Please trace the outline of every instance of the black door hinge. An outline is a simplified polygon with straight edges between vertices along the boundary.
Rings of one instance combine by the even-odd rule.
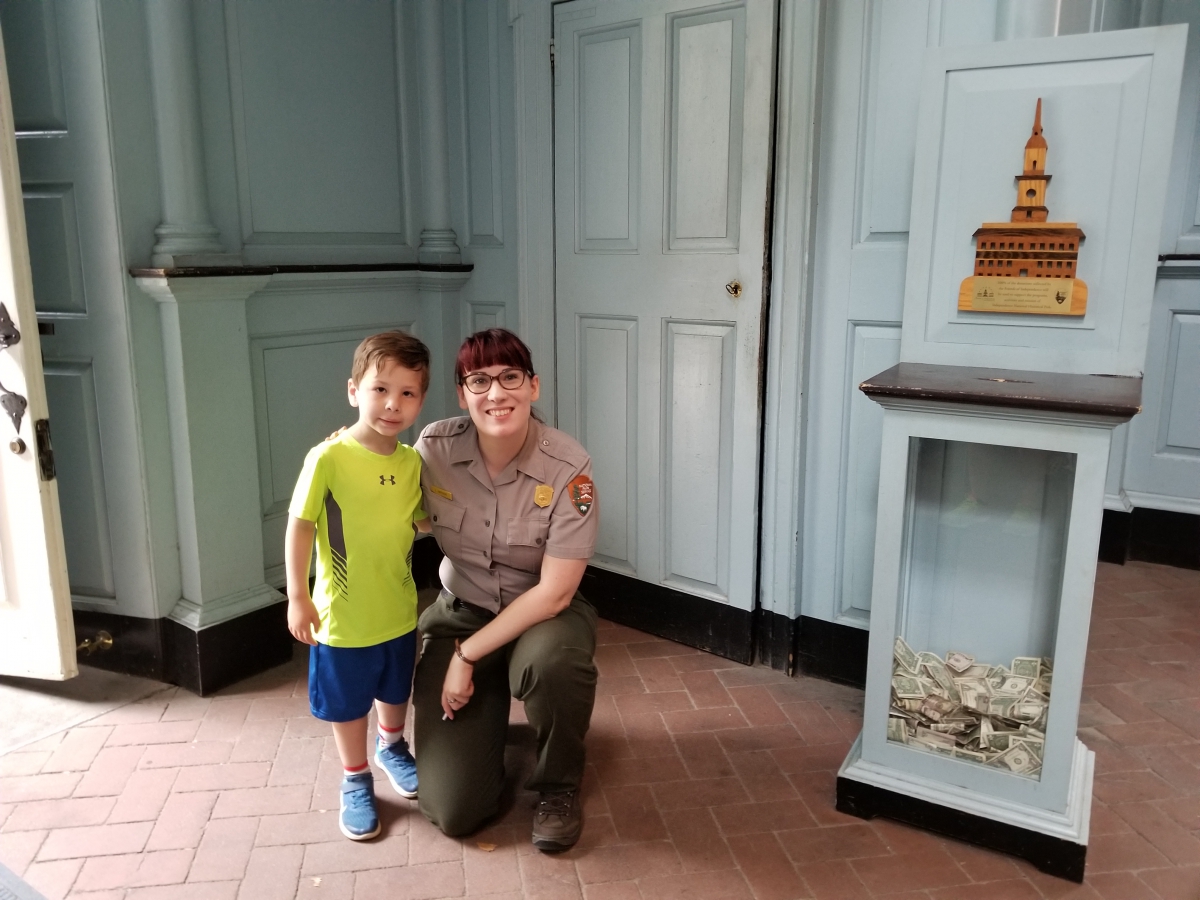
[[[555,69],[555,48],[553,40],[551,40],[549,47],[550,60],[552,72],[553,73]]]
[[[55,459],[51,441],[50,426],[48,419],[40,419],[35,421],[34,425],[37,453],[41,477],[45,481],[52,481],[56,476]]]

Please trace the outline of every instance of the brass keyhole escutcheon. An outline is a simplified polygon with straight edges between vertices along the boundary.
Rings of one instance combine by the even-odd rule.
[[[726,291],[735,299],[739,297],[742,291],[742,286],[738,280],[732,280],[725,287]]]

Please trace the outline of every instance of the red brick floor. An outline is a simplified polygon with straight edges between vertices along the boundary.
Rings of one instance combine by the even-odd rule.
[[[507,817],[465,841],[443,837],[379,778],[384,835],[372,843],[353,843],[340,836],[335,821],[340,774],[328,728],[309,717],[301,659],[205,699],[172,688],[0,757],[0,860],[51,898],[246,900],[285,898],[586,898],[592,900],[683,898],[978,900],[1061,898],[1120,900],[1189,900],[1200,893],[1200,573],[1134,563],[1100,566],[1080,734],[1098,756],[1087,879],[1082,887],[1042,875],[1025,863],[883,820],[864,822],[833,810],[834,775],[861,723],[861,691],[741,665],[605,622],[597,655],[601,677],[584,792],[587,823],[581,844],[561,856],[542,856],[528,844],[530,796],[519,791]],[[509,759],[515,772],[529,769],[530,737],[515,708]]]

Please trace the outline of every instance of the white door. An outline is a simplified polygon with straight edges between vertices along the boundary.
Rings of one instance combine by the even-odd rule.
[[[765,0],[701,7],[690,0],[580,0],[555,6],[555,166],[558,422],[584,444],[593,458],[603,511],[594,565],[746,610],[753,609],[756,563],[764,252],[773,85],[774,4]]]
[[[36,318],[7,71],[0,40],[0,194],[3,198],[0,219],[0,346],[0,427],[0,674],[56,679],[70,678],[77,674],[73,622],[57,489],[49,443],[48,414]]]

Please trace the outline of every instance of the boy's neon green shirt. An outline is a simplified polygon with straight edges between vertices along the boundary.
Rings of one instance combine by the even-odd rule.
[[[321,619],[316,641],[335,647],[360,647],[376,645],[405,634],[416,628],[417,593],[410,568],[416,521],[427,517],[422,504],[420,483],[421,457],[412,447],[400,443],[389,457],[376,454],[345,433],[308,452],[288,510],[292,516],[316,523],[317,564],[313,600]]]

